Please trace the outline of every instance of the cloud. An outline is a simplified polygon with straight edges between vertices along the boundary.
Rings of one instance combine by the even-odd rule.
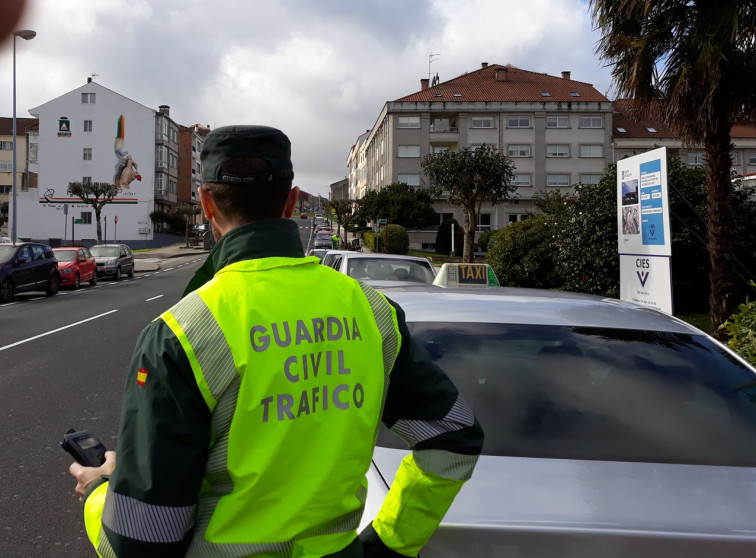
[[[580,0],[466,0],[384,0],[369,2],[346,0],[284,0],[264,2],[241,0],[108,0],[58,0],[54,2],[35,1],[22,24],[39,32],[34,41],[17,41],[18,116],[28,116],[28,110],[82,85],[93,73],[97,82],[146,106],[171,105],[171,117],[182,124],[260,123],[281,127],[292,139],[297,184],[309,192],[326,194],[328,185],[346,176],[346,156],[357,137],[373,125],[385,103],[420,89],[420,79],[438,72],[442,82],[479,68],[481,62],[511,64],[525,69],[558,75],[563,70],[571,70],[573,79],[592,83],[603,93],[609,88],[608,70],[601,68],[593,51],[595,41],[587,6]],[[0,52],[0,90],[11,92],[11,53],[9,40]],[[11,116],[10,95],[1,95],[0,114]],[[429,65],[430,53],[442,54]]]

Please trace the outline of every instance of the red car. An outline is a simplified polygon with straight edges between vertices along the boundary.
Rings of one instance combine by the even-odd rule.
[[[75,289],[79,289],[81,282],[88,281],[93,286],[97,284],[97,266],[94,258],[87,248],[81,247],[67,247],[63,248],[54,248],[53,251],[58,261],[58,268],[60,276],[60,286],[71,286]]]

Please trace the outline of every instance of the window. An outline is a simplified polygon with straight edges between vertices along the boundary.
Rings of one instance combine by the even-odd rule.
[[[651,127],[646,127],[646,130],[650,133],[657,133],[657,130],[655,128]]]
[[[598,158],[603,157],[603,145],[580,145],[580,157],[591,157]]]
[[[177,157],[174,153],[169,153],[168,155],[170,168],[177,168]]]
[[[169,128],[169,135],[170,141],[174,142],[178,142],[177,130],[173,128]]]
[[[420,128],[420,116],[407,116],[405,117],[398,117],[398,128]]]
[[[751,165],[756,165],[756,154],[750,154],[748,157],[748,164]]]
[[[177,182],[173,180],[169,180],[169,184],[168,191],[169,194],[176,194],[177,192]]]
[[[480,213],[479,218],[477,229],[479,231],[485,231],[491,229],[491,213]]]
[[[95,102],[95,93],[82,93],[81,96],[81,103],[84,104],[94,104]]]
[[[83,125],[83,131],[86,132],[92,132],[93,130],[93,121],[91,120],[84,120]]]
[[[566,116],[546,116],[546,128],[569,128],[569,117],[565,115]]]
[[[398,174],[397,181],[401,183],[405,183],[410,186],[420,186],[420,174]]]
[[[83,160],[92,160],[92,149],[90,148],[83,148]]]
[[[13,149],[13,141],[0,141],[0,150],[7,150],[12,151]]]
[[[507,148],[507,155],[510,157],[531,157],[531,146],[528,144],[510,144]]]
[[[603,128],[603,116],[581,116],[579,119],[579,128]]]
[[[739,160],[738,155],[736,152],[731,152],[730,154],[730,158],[733,165],[737,165]]]
[[[13,169],[13,162],[11,161],[0,161],[0,171],[12,171]]]
[[[575,98],[580,97],[580,94],[577,92],[570,92],[570,95]]]
[[[541,93],[542,97],[551,97],[551,94],[548,92],[543,92]]]
[[[509,224],[515,223],[521,221],[527,220],[529,215],[525,214],[508,214],[508,220]]]
[[[507,121],[507,127],[512,128],[530,128],[531,125],[529,116],[508,116]]]
[[[0,185],[0,194],[8,194],[12,193],[12,185]]]
[[[703,166],[705,163],[705,153],[687,153],[688,166]]]
[[[623,133],[627,133],[627,130],[623,127],[618,127],[616,128],[617,132]]]
[[[471,117],[471,128],[493,128],[494,126],[492,117]]]
[[[82,179],[82,184],[92,184],[92,177],[90,176],[84,176]]]
[[[517,173],[513,175],[513,179],[511,185],[519,187],[531,187],[531,175],[526,173]]]
[[[569,174],[547,174],[547,187],[569,187],[570,182],[570,178]]]
[[[432,148],[432,152],[435,153],[442,153],[447,152],[451,149],[447,146],[433,146]]]
[[[168,156],[167,147],[163,146],[158,146],[156,153],[156,168],[163,169],[167,168],[168,160]]]
[[[546,146],[546,157],[569,157],[569,145],[565,144],[550,144]]]
[[[155,194],[164,194],[166,187],[166,177],[163,175],[157,175],[155,179]]]
[[[585,184],[594,185],[599,184],[602,176],[601,174],[580,174],[580,183]]]
[[[83,224],[92,224],[92,212],[87,211],[89,212],[81,212],[81,218],[83,222]]]
[[[420,157],[420,145],[398,145],[398,157]]]

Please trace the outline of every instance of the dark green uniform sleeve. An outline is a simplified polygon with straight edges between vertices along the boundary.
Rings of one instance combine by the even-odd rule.
[[[164,322],[158,318],[139,335],[127,375],[117,447],[117,466],[111,478],[103,516],[103,526],[107,539],[118,557],[136,556],[140,558],[184,556],[191,538],[210,439],[210,412],[195,381],[190,364],[179,342]]]
[[[376,519],[360,534],[367,558],[394,558],[398,556],[415,556],[431,537],[462,486],[471,476],[483,445],[483,431],[470,408],[446,374],[430,360],[426,352],[415,343],[407,327],[402,309],[394,302],[401,339],[401,347],[389,378],[389,385],[382,420],[387,427],[406,442],[413,454],[403,460]]]

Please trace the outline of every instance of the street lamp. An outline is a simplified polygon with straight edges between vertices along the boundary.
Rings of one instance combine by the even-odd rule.
[[[16,36],[26,40],[31,40],[36,36],[36,32],[32,30],[19,30],[13,32],[13,137],[12,186],[13,209],[12,214],[12,231],[11,238],[14,245],[17,240],[17,187],[16,183],[17,179],[17,162],[16,158],[17,142],[16,101]]]

